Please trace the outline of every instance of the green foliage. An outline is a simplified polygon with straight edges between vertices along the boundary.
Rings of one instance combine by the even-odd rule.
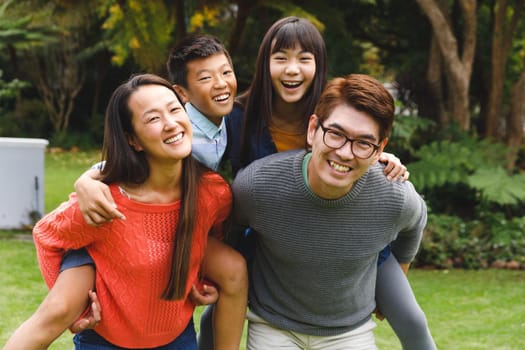
[[[457,184],[465,185],[479,192],[479,201],[504,205],[516,205],[525,200],[525,175],[521,174],[516,175],[510,174],[504,169],[507,149],[504,145],[495,143],[486,139],[482,140],[464,135],[465,136],[457,141],[444,140],[432,142],[423,146],[413,154],[420,160],[408,165],[412,180],[419,190],[425,191]]]
[[[174,18],[163,1],[143,1],[129,0],[122,2],[110,0],[99,1],[99,15],[105,19],[103,24],[104,36],[109,48],[113,53],[112,62],[116,65],[122,66],[130,57],[144,70],[150,72],[160,72],[165,63],[166,55],[171,43],[173,30],[175,26]]]
[[[304,7],[295,5],[293,3],[280,0],[269,0],[262,3],[262,6],[275,9],[281,12],[282,17],[290,16],[294,16],[306,18],[314,24],[320,32],[324,32],[325,28],[325,24],[318,19],[316,15],[306,10]]]
[[[61,131],[53,133],[49,140],[50,146],[53,147],[57,147],[68,150],[72,149],[77,148],[85,150],[88,149],[92,149],[96,142],[92,137],[91,133],[69,132]]]
[[[506,219],[502,213],[490,213],[486,212],[479,219],[467,220],[456,216],[435,214],[430,214],[420,250],[415,262],[416,266],[431,266],[441,268],[459,267],[471,269],[486,268],[496,261],[508,262],[512,260],[521,265],[525,264],[525,222],[525,216]]]
[[[468,178],[468,184],[472,187],[480,191],[482,199],[489,202],[493,202],[502,205],[517,205],[521,202],[525,201],[525,174],[520,174],[509,176],[507,172],[499,166],[498,168],[488,169],[477,169],[474,174]]]
[[[8,101],[13,99],[18,96],[19,92],[24,88],[29,86],[29,83],[22,81],[18,79],[14,79],[8,82],[2,80],[3,72],[0,68],[0,108],[5,107],[4,104]]]
[[[414,144],[418,142],[425,133],[435,126],[435,123],[431,120],[419,117],[416,115],[412,115],[413,111],[403,105],[400,101],[396,101],[396,108],[398,109],[398,113],[395,118],[391,134],[389,138],[388,149],[396,154],[406,153],[411,155],[416,152]]]
[[[4,113],[0,113],[0,136],[9,137],[27,137],[46,138],[48,130],[52,129],[52,127],[44,105],[42,101],[38,99],[21,99],[16,104],[15,110],[10,110]]]
[[[38,12],[32,11],[28,14],[28,9],[12,0],[8,0],[0,4],[0,49],[10,46],[23,49],[28,48],[34,45],[41,45],[54,42],[61,30],[53,25],[39,23],[38,19],[49,17],[50,14],[47,8],[41,8]]]

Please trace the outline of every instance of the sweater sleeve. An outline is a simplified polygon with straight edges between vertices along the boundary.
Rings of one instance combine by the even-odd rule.
[[[40,268],[46,284],[50,287],[54,284],[58,276],[63,255],[69,249],[76,249],[87,246],[96,237],[94,233],[96,228],[88,226],[84,220],[76,202],[76,197],[73,193],[67,202],[62,203],[59,207],[42,218],[35,226],[33,230],[33,236]]]
[[[397,259],[401,263],[408,263],[412,261],[417,253],[422,239],[423,231],[427,221],[427,210],[425,202],[415,190],[413,186],[410,182],[406,182],[406,196],[403,210],[402,211],[400,221],[401,228],[397,237],[392,243],[392,250]]]
[[[233,210],[233,221],[236,225],[245,226],[250,226],[249,215],[254,209],[254,202],[252,194],[253,186],[254,171],[255,167],[252,164],[238,172],[232,184],[232,189],[234,201]]]

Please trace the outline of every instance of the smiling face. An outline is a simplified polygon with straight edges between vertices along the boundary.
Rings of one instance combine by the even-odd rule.
[[[237,81],[231,63],[223,52],[206,57],[194,59],[187,63],[187,87],[183,87],[179,85],[175,87],[177,91],[183,98],[185,102],[189,102],[216,125],[220,125],[223,117],[231,112],[233,108],[234,100],[237,90]]]
[[[316,67],[315,58],[313,53],[304,51],[300,46],[296,46],[292,49],[283,48],[271,54],[270,59],[270,72],[272,83],[276,98],[288,103],[295,103],[301,100],[312,84],[316,71]]]
[[[149,161],[157,160],[173,162],[173,160],[181,160],[190,155],[191,151],[192,130],[188,116],[174,92],[161,85],[145,85],[140,87],[130,96],[128,104],[132,117],[131,123],[135,134],[128,136],[129,144],[137,151],[143,151]]]
[[[313,192],[324,199],[335,199],[343,197],[352,189],[353,185],[378,159],[388,140],[379,141],[379,125],[369,114],[357,110],[351,106],[344,104],[340,104],[334,108],[328,117],[322,123],[324,127],[338,131],[353,140],[357,139],[369,142],[381,146],[369,159],[359,159],[352,154],[350,141],[338,149],[333,149],[326,146],[323,140],[323,131],[319,124],[319,118],[313,114],[310,118],[308,129],[308,143],[312,149],[312,155],[308,167],[308,181]]]

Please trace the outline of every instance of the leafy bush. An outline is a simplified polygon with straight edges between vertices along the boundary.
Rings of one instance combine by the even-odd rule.
[[[419,266],[431,266],[441,268],[457,267],[478,269],[494,266],[500,267],[525,268],[525,174],[505,170],[508,148],[503,144],[484,139],[462,132],[453,126],[443,130],[435,129],[433,124],[411,116],[397,118],[389,145],[395,148],[393,152],[405,161],[416,160],[407,164],[411,174],[410,179],[424,198],[429,208],[429,218],[420,251],[414,263]]]
[[[429,266],[441,268],[447,268],[456,267],[472,269],[486,268],[491,266],[506,267],[512,266],[516,268],[521,267],[525,269],[525,217],[516,217],[509,220],[504,218],[503,213],[485,214],[482,220],[465,220],[456,216],[434,214],[430,213],[429,218],[419,253],[414,262],[416,266]]]
[[[77,148],[85,150],[93,149],[95,144],[97,144],[90,133],[66,132],[56,132],[51,135],[50,141],[50,147],[57,147],[69,150],[70,149]]]
[[[45,138],[52,126],[49,121],[45,108],[41,100],[35,99],[23,99],[18,102],[15,109],[10,112],[6,112],[3,116],[0,112],[0,136],[11,137]]]

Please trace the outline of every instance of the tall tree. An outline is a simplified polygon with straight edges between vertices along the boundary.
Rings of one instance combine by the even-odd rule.
[[[508,113],[507,126],[506,131],[507,129],[507,144],[510,148],[509,156],[507,164],[507,168],[510,170],[514,169],[518,154],[519,147],[522,145],[524,138],[523,139],[525,116],[525,68],[524,68],[515,84],[512,86],[510,112]]]
[[[443,61],[443,72],[446,78],[446,82],[448,90],[446,95],[436,96],[436,99],[445,98],[444,102],[440,101],[448,114],[452,120],[457,122],[461,129],[466,131],[470,129],[470,116],[469,93],[471,75],[476,43],[476,0],[459,0],[462,17],[462,31],[461,36],[456,36],[442,8],[443,4],[438,0],[416,0],[422,11],[428,18],[433,29],[433,34]]]
[[[68,130],[69,125],[75,103],[75,100],[83,86],[86,73],[86,59],[95,52],[86,40],[87,34],[93,30],[94,20],[94,10],[89,0],[84,0],[73,2],[64,2],[60,1],[48,2],[47,5],[51,13],[48,20],[61,28],[61,32],[56,42],[42,47],[31,47],[17,57],[27,67],[32,67],[23,71],[27,78],[36,88],[46,109],[56,132],[63,132]]]
[[[498,125],[504,125],[505,121],[503,107],[504,87],[504,83],[506,75],[506,67],[511,51],[512,45],[520,19],[523,15],[525,0],[516,0],[514,5],[510,4],[507,0],[496,0],[494,4],[494,15],[492,36],[491,59],[491,70],[489,90],[487,109],[485,119],[485,136],[499,139],[502,135],[498,131]]]
[[[69,124],[74,105],[74,101],[83,85],[85,77],[85,69],[78,55],[79,48],[78,41],[70,37],[61,39],[58,44],[52,45],[40,50],[31,52],[27,57],[28,61],[36,68],[29,73],[32,81],[39,92],[46,107],[56,132],[62,132],[68,129]]]

